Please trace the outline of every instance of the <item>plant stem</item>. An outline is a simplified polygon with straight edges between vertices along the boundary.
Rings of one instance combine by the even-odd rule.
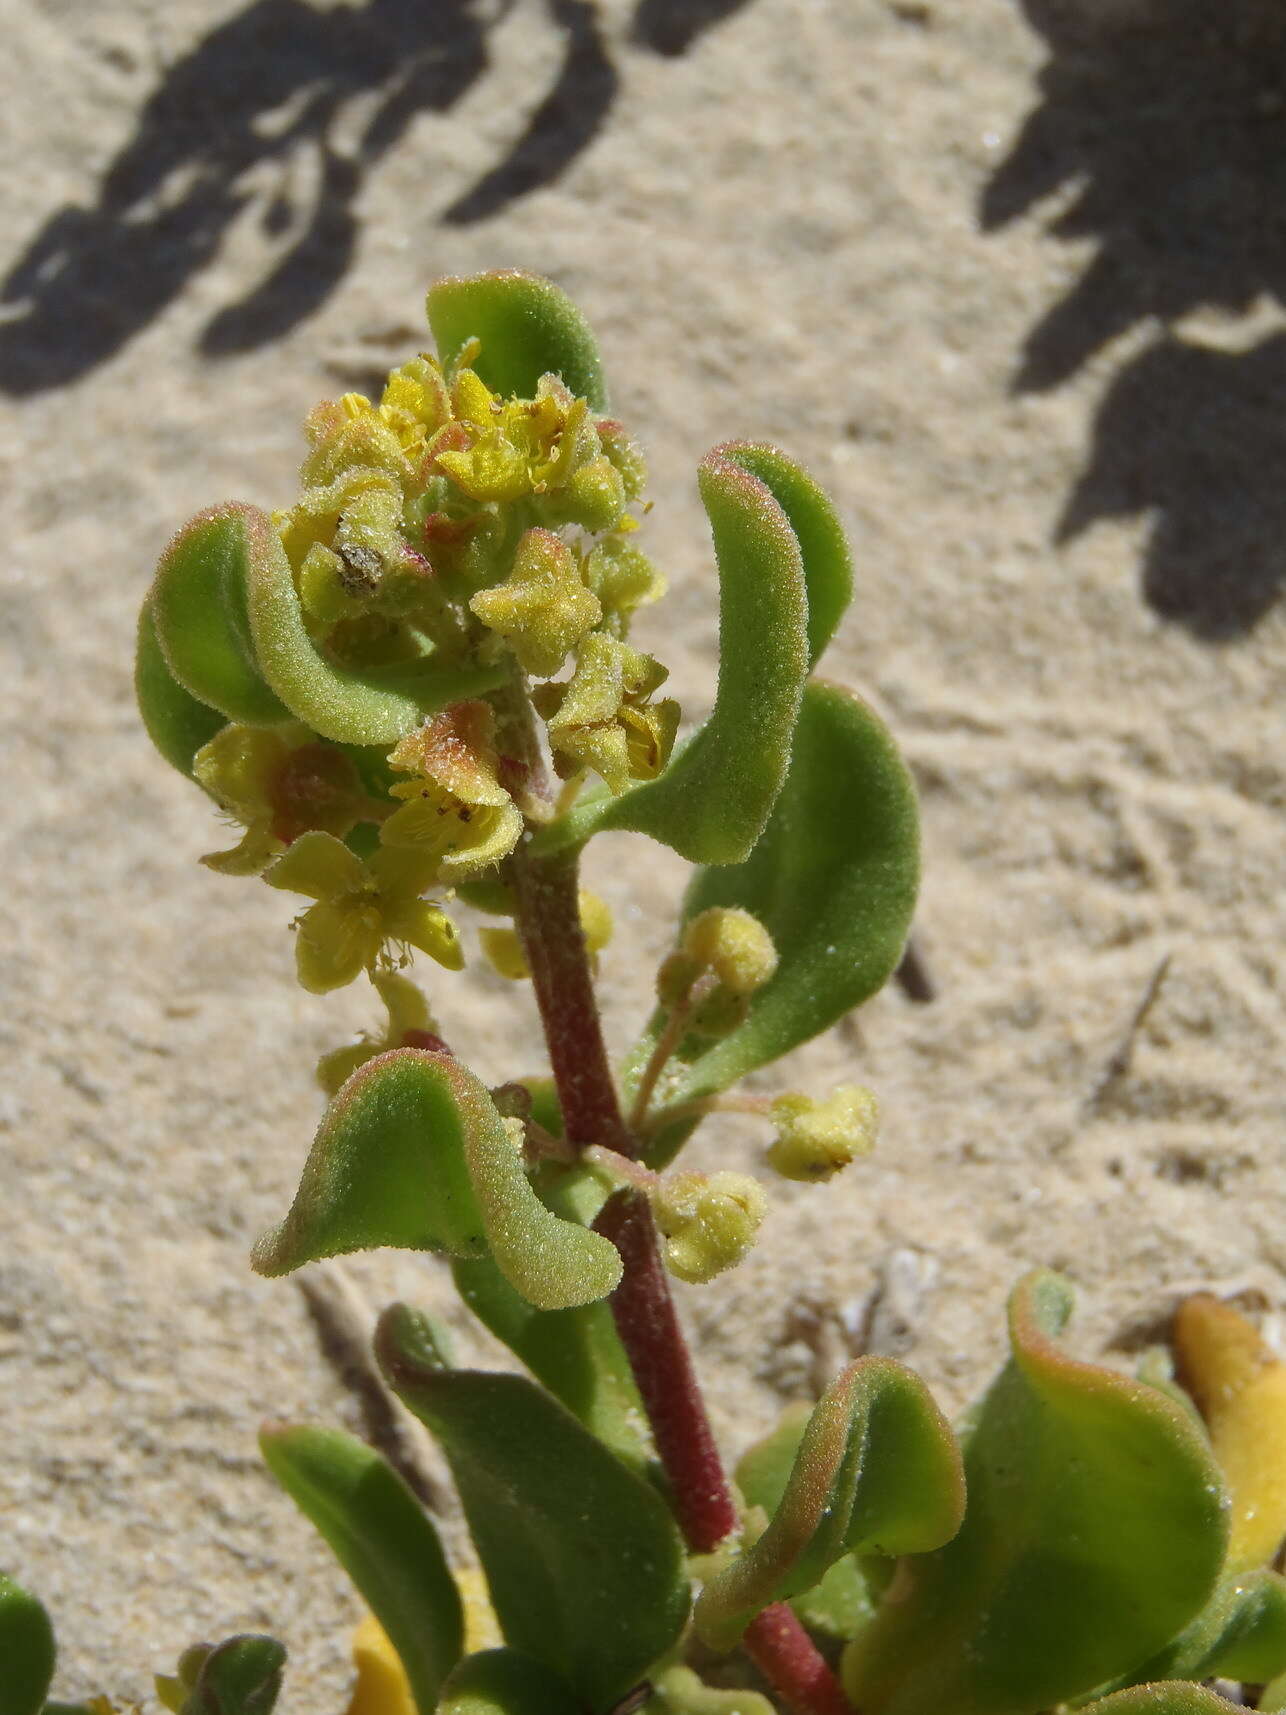
[[[626,1190],[609,1197],[595,1225],[619,1247],[624,1276],[611,1301],[617,1329],[639,1388],[684,1537],[692,1551],[711,1552],[737,1528],[738,1517],[669,1288],[650,1208],[641,1192]],[[578,860],[574,853],[539,860],[521,847],[510,861],[509,872],[518,902],[517,923],[531,971],[568,1139],[581,1148],[597,1144],[637,1159],[640,1147],[623,1120],[603,1038],[579,913]],[[747,1633],[746,1650],[794,1715],[852,1715],[838,1682],[788,1606],[778,1603],[758,1616]]]

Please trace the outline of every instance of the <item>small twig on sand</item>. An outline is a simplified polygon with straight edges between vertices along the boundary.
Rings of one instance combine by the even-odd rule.
[[[441,1514],[451,1507],[442,1478],[433,1470],[424,1433],[419,1424],[386,1385],[378,1369],[370,1342],[375,1319],[349,1273],[337,1262],[321,1262],[303,1271],[296,1280],[316,1331],[322,1352],[340,1381],[359,1402],[367,1440],[399,1474],[429,1511]]]
[[[1160,994],[1171,964],[1172,955],[1166,952],[1154,969],[1121,1037],[1109,1058],[1102,1074],[1084,1104],[1084,1112],[1090,1116],[1101,1107],[1107,1097],[1129,1072],[1138,1036]]]

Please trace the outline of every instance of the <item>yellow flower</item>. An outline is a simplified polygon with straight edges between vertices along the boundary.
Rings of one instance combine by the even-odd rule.
[[[197,752],[192,764],[194,777],[227,813],[243,825],[246,834],[233,850],[203,855],[201,862],[224,875],[258,874],[301,833],[316,829],[342,837],[370,813],[370,803],[354,764],[341,750],[320,740],[298,722],[271,729],[231,723]]]
[[[658,661],[601,632],[589,635],[579,649],[576,669],[568,685],[541,687],[533,699],[548,721],[550,741],[560,773],[571,774],[588,767],[600,774],[614,794],[623,791],[632,779],[654,779],[668,761],[679,719],[679,705],[670,698],[654,705],[647,700],[668,675]]]
[[[1273,1561],[1286,1535],[1286,1367],[1263,1342],[1252,1323],[1231,1306],[1205,1293],[1188,1298],[1179,1308],[1173,1329],[1180,1381],[1191,1394],[1207,1424],[1216,1457],[1224,1473],[1231,1499],[1231,1532],[1226,1565],[1228,1571],[1244,1571]]]
[[[807,1182],[826,1181],[859,1155],[868,1154],[874,1148],[878,1108],[872,1091],[857,1085],[842,1085],[821,1102],[795,1092],[784,1094],[772,1104],[771,1115],[780,1132],[767,1154],[768,1164],[785,1178]]]
[[[683,949],[701,968],[712,970],[724,988],[739,996],[751,995],[770,981],[777,968],[778,956],[769,932],[752,914],[740,908],[712,907],[693,918],[685,927],[682,939]]]
[[[497,974],[507,979],[516,981],[528,979],[531,973],[520,937],[515,929],[508,927],[486,927],[480,930],[480,940],[484,954]],[[611,940],[614,929],[611,911],[606,902],[588,890],[581,889],[578,896],[579,916],[586,947],[592,961]]]
[[[708,1176],[698,1172],[680,1172],[660,1182],[651,1199],[658,1226],[666,1238],[666,1265],[679,1279],[692,1283],[704,1283],[740,1262],[750,1248],[767,1209],[767,1200],[760,1183],[746,1175],[723,1171]]]
[[[387,1026],[383,1037],[378,1039],[365,1034],[356,1042],[323,1055],[316,1066],[317,1081],[327,1096],[333,1096],[357,1069],[378,1055],[403,1046],[428,1046],[440,1039],[425,996],[411,980],[394,971],[374,971],[371,979],[386,1008]]]
[[[509,578],[502,584],[475,594],[468,605],[478,618],[509,643],[525,672],[546,678],[560,670],[568,654],[601,620],[603,611],[599,600],[583,583],[577,557],[566,543],[547,529],[529,529],[520,539]]]
[[[463,960],[455,929],[441,909],[420,897],[435,879],[436,863],[417,852],[382,847],[365,863],[338,839],[322,831],[304,833],[264,876],[269,885],[316,900],[297,922],[296,958],[299,981],[308,992],[323,993],[345,985],[382,960],[392,963],[385,945],[401,943],[418,948],[449,969],[462,969]]]
[[[451,882],[472,878],[510,854],[522,833],[523,816],[498,778],[499,761],[494,746],[495,715],[489,704],[475,700],[453,704],[392,749],[388,761],[395,770],[413,772],[420,778],[392,786],[391,795],[404,801],[382,827],[382,840],[387,848],[403,848],[430,863],[434,875]]]
[[[589,555],[585,567],[586,580],[607,614],[619,622],[617,630],[621,635],[629,619],[638,607],[655,601],[665,594],[667,584],[646,556],[627,542],[614,537],[596,545]]]

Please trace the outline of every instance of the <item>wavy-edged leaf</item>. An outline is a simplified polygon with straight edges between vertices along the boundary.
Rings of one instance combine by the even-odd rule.
[[[683,905],[685,921],[714,905],[745,908],[768,928],[780,957],[776,974],[752,999],[743,1025],[687,1063],[676,1061],[662,1086],[662,1103],[684,1103],[717,1092],[827,1028],[882,987],[898,964],[911,923],[919,877],[918,809],[913,782],[888,729],[861,699],[839,687],[815,680],[805,691],[789,775],[765,832],[748,858],[739,865],[703,869],[693,878]],[[631,1059],[626,1085],[645,1064],[664,1019],[658,1015]],[[655,1159],[665,1159],[668,1141],[661,1135]]]
[[[1144,1663],[1187,1625],[1208,1599],[1218,1576],[1227,1540],[1227,1508],[1218,1472],[1199,1424],[1169,1397],[1126,1376],[1069,1358],[1055,1340],[1071,1314],[1072,1290],[1059,1276],[1040,1270],[1022,1279],[1010,1300],[1011,1358],[977,1409],[964,1453],[968,1506],[960,1533],[939,1552],[904,1564],[896,1602],[887,1602],[845,1655],[845,1687],[856,1703],[874,1715],[1022,1715],[1071,1699]]]
[[[269,1470],[325,1539],[391,1641],[405,1671],[420,1715],[432,1715],[443,1679],[460,1658],[464,1633],[459,1591],[449,1571],[436,1530],[412,1492],[375,1450],[339,1430],[307,1426],[268,1426],[260,1434],[260,1445]]]
[[[922,1381],[909,1370],[887,1358],[866,1357],[848,1366],[819,1399],[801,1438],[785,1490],[762,1536],[707,1583],[695,1610],[695,1626],[702,1639],[715,1648],[730,1649],[756,1614],[771,1604],[812,1588],[844,1555],[868,1553],[886,1556],[923,1553],[939,1547],[955,1535],[964,1513],[963,1475],[957,1441]]]
[[[263,1634],[243,1634],[228,1639],[214,1647],[204,1659],[192,1691],[183,1708],[183,1715],[271,1715],[280,1691],[286,1660],[286,1650],[277,1640]]]
[[[603,369],[594,335],[581,311],[563,291],[548,279],[515,269],[441,278],[430,287],[425,307],[441,363],[449,369],[469,340],[477,337],[482,350],[472,365],[486,385],[503,396],[533,397],[540,378],[547,373],[558,374],[576,396],[586,398],[594,411],[604,411],[607,401]]]
[[[42,1603],[5,1574],[0,1573],[0,1669],[0,1715],[39,1715],[44,1707],[55,1665],[55,1641],[50,1619]]]
[[[1166,1648],[1130,1673],[1127,1684],[1160,1680],[1202,1680],[1218,1676],[1262,1685],[1286,1671],[1286,1580],[1273,1571],[1262,1570],[1226,1575],[1207,1606]]]
[[[547,854],[579,845],[599,830],[614,829],[646,833],[693,862],[729,864],[743,861],[762,832],[784,781],[808,665],[808,607],[801,550],[787,517],[767,486],[720,448],[703,459],[699,474],[700,492],[711,523],[720,577],[720,663],[715,705],[708,720],[676,754],[662,775],[613,797],[605,792],[589,794],[533,840],[532,853]]]
[[[543,1309],[562,1309],[607,1297],[620,1279],[620,1258],[610,1241],[545,1209],[528,1180],[522,1160],[483,1084],[451,1055],[403,1047],[375,1057],[353,1073],[329,1105],[316,1137],[294,1202],[285,1220],[260,1239],[252,1256],[255,1269],[268,1277],[287,1273],[310,1260],[380,1246],[444,1251],[457,1257],[491,1254],[508,1281],[530,1302]]]
[[[853,596],[853,569],[847,538],[835,507],[821,487],[803,468],[772,444],[734,442],[715,449],[764,483],[784,512],[799,544],[807,590],[810,669],[814,667],[836,630]]]
[[[138,632],[135,671],[135,695],[146,732],[160,755],[182,774],[192,779],[192,762],[196,752],[225,725],[225,715],[193,696],[174,678],[159,643],[149,597],[141,609]]]
[[[633,1469],[643,1471],[656,1461],[638,1391],[606,1301],[555,1311],[534,1309],[507,1281],[489,1257],[454,1262],[454,1280],[463,1301],[496,1337],[509,1347],[533,1375],[597,1437]]]
[[[1203,1686],[1185,1681],[1164,1681],[1136,1686],[1116,1693],[1084,1707],[1087,1715],[1092,1711],[1097,1715],[1231,1715],[1240,1705],[1235,1705]],[[1267,1706],[1261,1702],[1259,1706],[1261,1710]]]
[[[399,1305],[380,1318],[375,1347],[386,1376],[402,1400],[434,1433],[448,1458],[507,1645],[538,1659],[566,1679],[592,1711],[607,1711],[675,1641],[687,1617],[689,1598],[681,1541],[669,1509],[656,1490],[627,1467],[547,1393],[518,1375],[443,1370],[435,1360],[420,1318]]]
[[[793,1598],[791,1604],[802,1623],[811,1630],[841,1641],[853,1638],[874,1612],[876,1598],[866,1571],[855,1556],[847,1553],[834,1563],[815,1586]],[[736,1485],[748,1506],[760,1508],[765,1516],[771,1516],[782,1503],[799,1448],[811,1416],[811,1407],[801,1402],[788,1407],[774,1429],[744,1452],[735,1469]],[[866,1568],[878,1564],[867,1556]]]
[[[201,511],[179,531],[164,549],[148,599],[161,651],[173,677],[191,695],[231,719],[251,724],[270,724],[287,720],[291,712],[271,687],[257,657],[248,607],[249,541],[264,533],[277,540],[269,519],[257,509],[241,503],[227,503]]]
[[[496,1648],[472,1654],[460,1663],[443,1688],[438,1715],[572,1715],[577,1700],[565,1681],[540,1660],[512,1649]]]
[[[426,715],[454,701],[475,697],[501,683],[505,670],[498,666],[441,666],[433,658],[394,667],[358,669],[340,666],[328,659],[308,634],[286,553],[269,517],[258,509],[246,505],[223,509],[236,515],[235,549],[244,567],[247,608],[256,659],[264,676],[287,710],[323,737],[348,745],[390,745],[419,725]]]

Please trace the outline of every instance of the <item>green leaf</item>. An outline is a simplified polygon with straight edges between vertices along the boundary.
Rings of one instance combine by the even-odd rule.
[[[460,1663],[444,1685],[438,1715],[572,1715],[577,1701],[567,1684],[539,1660],[512,1650],[497,1648],[473,1654]]]
[[[266,1635],[243,1634],[224,1641],[211,1650],[200,1669],[194,1688],[184,1706],[184,1715],[270,1715],[280,1691],[287,1652],[278,1641]]]
[[[443,1679],[459,1660],[464,1636],[461,1603],[435,1528],[406,1484],[371,1447],[342,1431],[308,1426],[268,1426],[260,1433],[260,1445],[271,1473],[322,1535],[383,1628],[401,1660],[420,1715],[432,1715]]]
[[[1207,1688],[1189,1682],[1172,1681],[1141,1685],[1117,1693],[1085,1707],[1086,1715],[1092,1710],[1095,1715],[1231,1715],[1240,1705],[1234,1705]],[[1262,1710],[1267,1707],[1262,1701],[1258,1707]]]
[[[646,1474],[655,1467],[655,1455],[638,1391],[608,1303],[604,1300],[564,1310],[538,1310],[513,1289],[489,1257],[454,1262],[455,1283],[466,1305],[586,1427],[634,1469]],[[584,1168],[557,1168],[547,1163],[532,1179],[542,1203],[556,1216],[590,1228],[608,1195],[599,1177]],[[523,1082],[532,1098],[532,1118],[557,1137],[564,1133],[553,1080],[528,1079]]]
[[[565,1310],[537,1310],[515,1291],[488,1257],[454,1262],[455,1283],[466,1305],[583,1424],[634,1469],[646,1473],[656,1464],[640,1397],[609,1305],[604,1301]],[[581,1168],[554,1170],[547,1166],[534,1180],[542,1201],[557,1216],[590,1227],[605,1200],[605,1189],[598,1177]],[[560,1137],[564,1128],[551,1081],[526,1080],[533,1102],[533,1118]]]
[[[851,601],[853,590],[852,562],[845,533],[832,501],[810,475],[774,445],[754,443],[730,443],[717,450],[765,484],[785,514],[799,544],[807,590],[810,669],[815,666]]]
[[[541,832],[532,843],[532,853],[548,855],[579,844],[604,829],[632,830],[650,835],[693,862],[732,864],[744,859],[760,836],[786,776],[793,733],[808,667],[808,606],[801,550],[787,517],[767,486],[719,448],[702,460],[699,487],[712,527],[720,577],[720,664],[715,706],[708,720],[676,754],[664,773],[617,796],[592,793]]]
[[[713,906],[742,907],[767,926],[780,957],[776,975],[752,998],[747,1022],[688,1063],[676,1063],[661,1087],[664,1104],[681,1104],[715,1093],[824,1030],[879,989],[897,966],[908,934],[917,892],[919,865],[918,815],[913,783],[889,732],[867,704],[839,687],[815,681],[805,691],[789,776],[763,837],[743,864],[702,870],[695,876],[684,901],[684,921]],[[627,1087],[645,1065],[663,1021],[658,1014],[626,1071]],[[663,1135],[651,1160],[663,1161],[674,1148]]]
[[[681,1664],[663,1670],[655,1679],[655,1701],[646,1705],[649,1712],[664,1710],[666,1715],[776,1715],[773,1705],[760,1693],[739,1688],[733,1689],[714,1688],[704,1684],[693,1670]]]
[[[528,1301],[543,1309],[561,1309],[606,1297],[620,1280],[620,1256],[609,1240],[545,1209],[531,1186],[521,1158],[483,1084],[451,1055],[406,1047],[376,1057],[354,1072],[328,1107],[310,1153],[294,1203],[285,1220],[259,1240],[252,1257],[255,1269],[268,1277],[287,1273],[313,1259],[382,1246],[445,1251],[458,1257],[491,1254],[508,1280]]]
[[[252,506],[223,508],[233,522],[229,525],[245,584],[249,621],[255,653],[263,674],[288,710],[322,736],[341,743],[364,746],[392,744],[421,723],[425,715],[455,701],[474,697],[498,685],[506,675],[503,667],[447,667],[436,664],[432,656],[406,665],[359,670],[336,665],[320,650],[307,631],[287,556],[269,517]]]
[[[837,1641],[853,1638],[874,1612],[875,1598],[865,1570],[856,1557],[848,1553],[836,1561],[813,1588],[791,1599],[791,1604],[802,1624]],[[735,1468],[735,1482],[747,1504],[770,1516],[778,1508],[786,1492],[799,1447],[811,1416],[811,1407],[800,1402],[787,1408],[774,1431],[747,1450]],[[872,1557],[867,1557],[866,1566],[877,1565]]]
[[[55,1644],[52,1626],[45,1608],[39,1601],[6,1575],[0,1573],[0,1681],[0,1715],[40,1715],[47,1696],[55,1665]]]
[[[1202,1612],[1161,1651],[1129,1673],[1127,1684],[1160,1680],[1201,1680],[1218,1676],[1262,1685],[1286,1670],[1286,1580],[1275,1572],[1262,1570],[1226,1575]],[[1103,1693],[1115,1687],[1103,1686]]]
[[[964,1514],[963,1474],[956,1440],[920,1378],[888,1358],[868,1357],[849,1365],[819,1399],[800,1440],[784,1492],[763,1534],[707,1583],[694,1611],[697,1633],[711,1647],[730,1649],[756,1614],[773,1603],[814,1587],[843,1556],[856,1553],[889,1556],[922,1553],[939,1547],[954,1535]]]
[[[254,532],[277,538],[266,515],[247,505],[229,503],[202,511],[178,532],[163,552],[148,600],[159,644],[172,676],[188,693],[231,719],[252,724],[270,724],[287,720],[291,711],[272,690],[257,659],[247,604],[248,538]]]
[[[225,725],[225,715],[192,696],[173,676],[159,644],[150,599],[145,602],[140,614],[135,671],[135,690],[142,721],[150,739],[163,758],[187,777],[192,778],[192,761],[197,751]]]
[[[689,1599],[681,1541],[670,1511],[656,1490],[622,1463],[557,1402],[529,1381],[515,1375],[443,1370],[426,1354],[419,1319],[400,1305],[384,1315],[377,1330],[376,1349],[387,1378],[403,1401],[431,1429],[447,1454],[506,1642],[561,1674],[593,1711],[607,1711],[672,1644],[687,1618]]]
[[[449,370],[470,338],[481,340],[481,352],[472,365],[486,385],[503,396],[533,397],[540,377],[547,373],[558,374],[576,396],[586,398],[594,411],[603,412],[607,403],[601,359],[589,324],[570,298],[549,280],[520,270],[499,270],[471,276],[447,277],[436,281],[427,295],[427,315],[441,362]]]
[[[968,1503],[963,1529],[946,1548],[904,1566],[896,1601],[888,1601],[845,1654],[845,1688],[870,1715],[1025,1715],[1077,1696],[1143,1664],[1189,1623],[1213,1591],[1227,1543],[1227,1506],[1207,1440],[1190,1415],[1166,1396],[1126,1376],[1070,1359],[1055,1342],[1071,1311],[1071,1289],[1059,1276],[1040,1270],[1022,1280],[1009,1302],[1013,1356],[977,1409],[964,1456]]]

